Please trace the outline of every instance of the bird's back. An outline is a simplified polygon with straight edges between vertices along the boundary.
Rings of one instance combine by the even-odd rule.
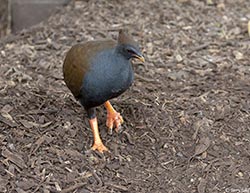
[[[102,40],[100,41],[90,41],[82,44],[78,44],[72,47],[67,54],[63,65],[63,71],[64,79],[68,88],[69,88],[75,97],[78,98],[83,81],[84,77],[84,76],[90,67],[91,63],[91,60],[100,52],[107,49],[113,48],[116,46],[116,42],[112,40]]]
[[[99,52],[96,56],[91,62],[91,67],[85,75],[82,86],[79,100],[84,107],[93,107],[98,106],[102,104],[106,101],[118,96],[128,89],[132,83],[134,78],[133,71],[130,60],[128,60],[114,49],[107,49],[107,50]]]

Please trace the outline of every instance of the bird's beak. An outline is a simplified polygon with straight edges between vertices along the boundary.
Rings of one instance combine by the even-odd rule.
[[[142,62],[143,64],[145,61],[144,57],[140,54],[136,54],[132,56],[134,56],[134,58],[135,58]]]

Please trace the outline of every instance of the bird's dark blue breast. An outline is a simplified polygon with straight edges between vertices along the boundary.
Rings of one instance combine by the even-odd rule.
[[[99,53],[95,56],[93,60],[90,61],[90,68],[88,72],[84,76],[79,99],[81,103],[85,108],[89,108],[97,106],[102,104],[108,100],[118,96],[128,89],[131,85],[133,81],[134,77],[133,70],[131,64],[131,62],[124,57],[118,53],[116,53],[114,49],[110,49]]]

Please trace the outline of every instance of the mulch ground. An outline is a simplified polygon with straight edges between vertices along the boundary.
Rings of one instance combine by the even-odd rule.
[[[59,11],[48,20],[32,28],[2,39],[0,43],[0,149],[0,192],[32,193],[37,192],[174,192],[196,192],[200,193],[211,192],[250,192],[250,42],[247,26],[250,16],[249,12],[250,0],[206,1],[190,0],[162,1],[158,0],[142,1],[122,0],[102,1],[93,1],[77,1]],[[116,38],[118,29],[125,27],[129,28],[135,39],[139,41],[146,59],[146,64],[134,64],[135,82],[127,92],[112,102],[125,119],[122,132],[118,134],[108,135],[105,123],[106,113],[103,107],[99,107],[97,111],[101,137],[111,152],[103,155],[90,150],[93,140],[92,133],[84,110],[73,98],[62,79],[62,64],[66,53],[70,47],[78,42],[109,37]]]

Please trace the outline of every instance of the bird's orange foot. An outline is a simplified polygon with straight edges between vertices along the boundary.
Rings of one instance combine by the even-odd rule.
[[[96,150],[100,152],[101,153],[109,151],[107,147],[102,143],[94,143],[94,144],[91,149],[94,150]]]
[[[94,118],[89,120],[91,128],[92,128],[92,130],[94,138],[94,144],[91,149],[94,150],[96,150],[100,152],[101,153],[105,152],[103,151],[108,151],[108,150],[104,144],[103,144],[99,134],[97,119],[96,117]]]
[[[110,134],[112,134],[112,130],[115,124],[115,129],[117,133],[118,133],[121,127],[121,125],[124,121],[121,115],[119,114],[121,113],[119,113],[115,111],[116,112],[108,112],[107,117],[106,125],[108,128],[109,135]]]

